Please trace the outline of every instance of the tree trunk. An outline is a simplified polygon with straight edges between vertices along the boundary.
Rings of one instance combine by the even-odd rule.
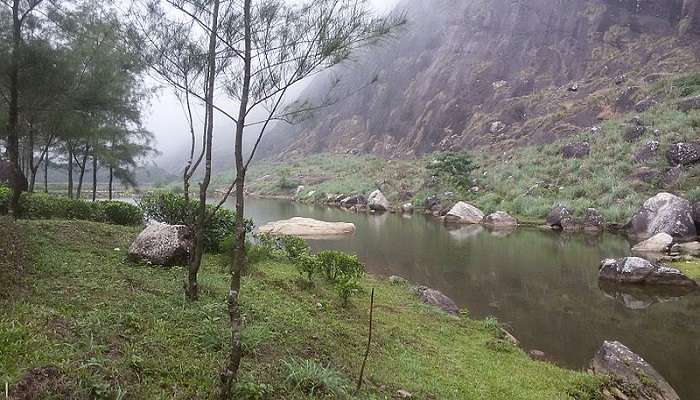
[[[9,74],[10,82],[9,93],[10,99],[8,113],[7,136],[7,150],[11,164],[14,170],[11,176],[10,182],[12,190],[12,194],[9,205],[9,213],[16,219],[17,214],[21,189],[21,180],[19,174],[20,169],[19,162],[19,140],[18,136],[19,104],[19,55],[21,40],[21,23],[19,7],[20,0],[13,0],[12,5],[13,35],[12,33],[12,48]]]
[[[69,198],[73,199],[73,187],[74,183],[73,180],[73,161],[74,157],[73,150],[73,145],[69,143],[68,146],[68,192]]]
[[[251,0],[244,0],[244,72],[236,131],[235,145],[236,179],[236,211],[234,231],[235,231],[230,288],[227,302],[231,333],[231,345],[228,364],[222,373],[222,381],[221,400],[231,398],[232,383],[236,380],[242,356],[241,337],[242,322],[240,308],[240,296],[241,274],[246,269],[247,261],[245,242],[246,236],[244,214],[245,203],[244,190],[246,172],[243,160],[243,136],[248,108],[251,77],[252,52],[251,23]]]
[[[113,198],[113,168],[110,164],[109,170],[109,174],[108,193],[108,199],[111,201]]]
[[[82,160],[82,164],[76,160],[76,162],[78,165],[80,169],[79,179],[77,188],[76,193],[76,198],[79,199],[81,198],[81,194],[84,177],[86,166],[87,159],[88,157],[89,148],[86,144],[84,151]]]
[[[97,174],[98,162],[97,155],[95,151],[93,151],[92,164],[92,169],[93,167],[92,174],[92,201],[94,202],[96,201],[97,185]]]
[[[44,192],[48,194],[48,172],[49,160],[49,156],[48,152],[47,152],[44,164]]]
[[[189,300],[196,300],[198,297],[198,292],[197,275],[200,268],[204,251],[204,229],[208,218],[206,205],[207,203],[207,193],[211,178],[212,166],[212,153],[214,110],[213,106],[215,86],[216,62],[216,52],[218,28],[219,7],[220,1],[215,0],[212,15],[208,54],[208,82],[206,108],[206,140],[205,149],[206,153],[205,164],[205,174],[202,183],[200,184],[199,203],[197,219],[195,225],[195,244],[189,265],[186,286],[186,295]]]

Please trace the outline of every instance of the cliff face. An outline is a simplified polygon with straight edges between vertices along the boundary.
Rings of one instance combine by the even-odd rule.
[[[396,37],[357,56],[357,61],[336,70],[341,83],[332,89],[341,99],[300,124],[279,126],[268,137],[264,148],[267,155],[307,154],[321,151],[372,153],[389,157],[409,157],[437,150],[493,147],[499,149],[529,144],[552,142],[621,112],[630,111],[644,96],[644,88],[667,75],[700,69],[700,0],[406,0],[397,7],[406,13],[409,23]],[[312,82],[302,97],[317,99],[329,92],[328,78]]]

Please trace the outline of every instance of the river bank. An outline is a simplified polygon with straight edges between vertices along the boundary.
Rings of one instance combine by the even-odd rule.
[[[26,271],[31,290],[2,304],[6,312],[0,324],[3,352],[0,369],[11,390],[69,390],[74,398],[89,398],[98,393],[107,397],[120,394],[135,398],[176,397],[212,398],[216,382],[216,371],[224,355],[226,322],[223,300],[226,290],[225,259],[208,254],[201,276],[202,300],[189,305],[182,296],[181,282],[184,272],[179,268],[167,269],[127,264],[125,250],[139,229],[76,221],[28,221],[20,224],[27,234],[31,265]],[[375,288],[375,337],[366,375],[368,382],[358,398],[390,398],[399,390],[409,391],[417,398],[559,399],[564,398],[595,399],[602,379],[529,359],[523,351],[502,340],[492,321],[474,321],[465,314],[457,320],[420,303],[406,287],[369,276],[361,284],[366,289]],[[289,370],[301,360],[310,360],[348,387],[359,369],[367,334],[368,295],[358,296],[347,309],[340,307],[332,289],[319,282],[311,290],[296,286],[296,271],[284,263],[270,262],[259,265],[243,280],[244,312],[247,323],[243,338],[245,352],[243,381],[250,392],[262,392],[266,395],[240,398],[316,399],[288,381]]]

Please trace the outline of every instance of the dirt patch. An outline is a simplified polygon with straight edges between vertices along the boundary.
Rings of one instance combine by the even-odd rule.
[[[45,366],[29,370],[10,390],[10,398],[16,400],[26,400],[43,399],[48,397],[53,398],[72,398],[71,384],[65,375],[58,368],[51,366]]]
[[[25,251],[25,246],[21,229],[10,217],[0,217],[0,300],[5,300],[10,298],[21,288],[24,279],[26,262]]]

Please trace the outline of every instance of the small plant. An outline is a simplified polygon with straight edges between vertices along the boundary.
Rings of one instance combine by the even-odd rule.
[[[436,155],[433,160],[429,162],[426,168],[432,175],[446,180],[462,190],[468,190],[472,183],[472,172],[478,168],[473,162],[470,155],[465,152],[444,152]]]
[[[343,307],[347,307],[349,303],[350,297],[362,291],[362,287],[360,286],[358,277],[345,276],[337,281],[336,280],[335,287],[337,292],[341,300]]]
[[[317,257],[307,253],[303,253],[294,259],[294,264],[302,277],[305,277],[308,283],[313,285],[313,278],[316,273],[320,271],[321,267],[320,262]]]
[[[297,260],[300,256],[309,254],[309,247],[305,240],[301,238],[294,236],[282,236],[278,239],[281,247],[284,251],[289,260],[293,261]]]
[[[351,277],[358,277],[364,274],[365,270],[365,267],[356,256],[352,256],[339,251],[321,251],[318,255],[325,278],[330,282],[335,282],[341,279],[346,280]]]
[[[233,393],[234,394],[233,398],[241,400],[263,400],[269,398],[273,394],[273,389],[270,385],[264,384],[260,384],[253,382],[245,381],[241,381],[237,383]]]
[[[340,397],[347,396],[350,388],[350,382],[347,378],[337,371],[329,367],[325,367],[312,360],[305,360],[292,359],[288,360],[284,360],[283,364],[287,371],[286,384],[291,385],[294,390],[299,390],[306,394],[313,395],[321,394],[332,395]]]

